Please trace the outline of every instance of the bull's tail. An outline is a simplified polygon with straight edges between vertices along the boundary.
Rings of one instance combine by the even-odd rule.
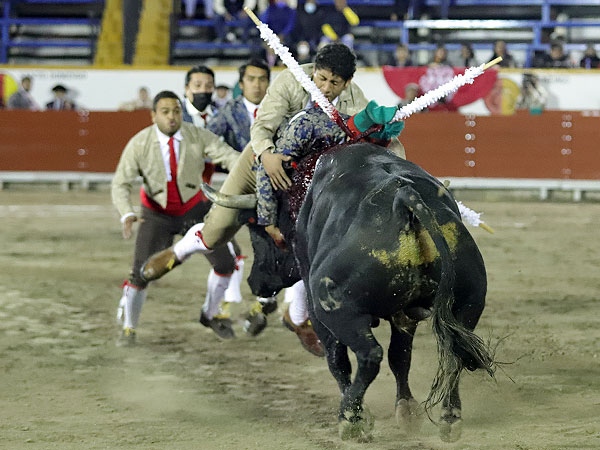
[[[425,402],[425,409],[429,410],[444,399],[449,397],[451,392],[458,382],[461,371],[465,368],[472,370],[483,368],[493,377],[495,364],[493,358],[482,339],[466,328],[456,320],[452,312],[454,300],[453,288],[455,280],[455,273],[453,261],[448,244],[433,213],[423,200],[419,193],[409,185],[398,190],[394,203],[394,210],[403,206],[407,207],[430,235],[440,256],[441,266],[441,272],[439,284],[434,300],[432,315],[432,326],[437,341],[439,361],[436,375],[432,384],[430,393]]]

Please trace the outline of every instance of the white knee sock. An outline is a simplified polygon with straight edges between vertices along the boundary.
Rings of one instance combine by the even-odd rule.
[[[190,228],[186,233],[183,238],[176,243],[174,247],[174,252],[179,261],[182,262],[195,253],[209,253],[213,250],[208,249],[200,237],[195,234],[202,230],[204,223],[198,223]]]
[[[232,277],[230,276],[222,276],[218,275],[212,270],[211,270],[208,277],[207,286],[207,292],[205,302],[202,309],[206,317],[210,320],[218,313],[221,301],[223,300],[225,292],[229,284]]]
[[[290,318],[294,325],[299,325],[305,322],[308,318],[308,313],[306,299],[306,292],[303,280],[296,282],[292,287],[285,289],[285,302],[290,302],[289,311]]]
[[[230,280],[229,285],[225,292],[225,302],[232,302],[239,303],[242,301],[241,286],[243,279],[244,264],[244,260],[240,257],[236,257],[236,268],[233,273]]]
[[[124,305],[124,315],[123,328],[136,328],[138,324],[141,313],[142,307],[146,298],[146,290],[138,288],[128,284],[126,284],[123,289]]]

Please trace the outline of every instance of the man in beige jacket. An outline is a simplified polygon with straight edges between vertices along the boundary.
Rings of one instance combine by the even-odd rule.
[[[211,132],[182,122],[182,107],[177,95],[169,91],[162,91],[154,97],[152,115],[154,124],[137,133],[127,144],[119,161],[112,183],[112,200],[120,215],[123,226],[123,238],[131,238],[134,222],[140,222],[136,241],[133,264],[129,278],[124,287],[119,309],[123,317],[123,330],[119,343],[125,345],[135,343],[135,332],[146,295],[147,280],[142,277],[140,269],[149,256],[172,245],[175,234],[183,234],[195,224],[202,221],[207,209],[206,203],[201,201],[201,186],[204,161],[206,156],[230,170],[240,155]],[[231,322],[222,323],[214,318],[217,309],[235,266],[235,261],[225,242],[206,255],[214,269],[214,277],[209,277],[207,299],[201,315],[200,323],[211,328],[222,337],[233,337]],[[141,219],[135,212],[131,200],[133,184],[140,174],[143,180],[143,186],[140,192],[142,207]],[[209,297],[216,301],[210,302]]]

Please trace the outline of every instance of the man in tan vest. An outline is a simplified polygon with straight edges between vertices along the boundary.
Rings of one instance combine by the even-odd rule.
[[[133,264],[130,275],[124,286],[118,314],[123,317],[123,331],[117,344],[128,345],[135,343],[136,330],[145,298],[148,281],[141,276],[140,269],[149,256],[172,245],[174,236],[185,233],[192,226],[202,220],[206,212],[206,203],[200,201],[202,193],[200,189],[205,158],[209,157],[230,170],[240,154],[224,143],[213,133],[182,122],[182,105],[177,95],[169,91],[162,91],[154,97],[152,115],[154,124],[137,133],[127,144],[119,161],[112,183],[112,200],[121,217],[124,239],[131,238],[134,222],[140,223],[136,240]],[[221,337],[234,337],[230,322],[214,320],[219,304],[235,266],[235,261],[225,241],[224,245],[215,246],[207,258],[214,268],[215,276],[209,278],[207,289],[207,300],[201,314],[200,323],[211,328]],[[133,184],[140,174],[144,182],[140,194],[142,213],[141,218],[135,213],[131,200]],[[211,298],[218,300],[210,302]]]

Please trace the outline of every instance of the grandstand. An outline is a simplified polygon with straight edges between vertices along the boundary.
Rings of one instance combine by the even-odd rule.
[[[349,4],[362,20],[353,30],[356,51],[363,66],[379,66],[398,43],[406,43],[420,64],[428,62],[429,53],[439,43],[445,44],[452,54],[464,43],[471,44],[479,61],[490,56],[494,40],[506,40],[508,49],[522,66],[530,67],[536,52],[547,51],[553,37],[565,42],[565,50],[579,57],[587,43],[600,41],[600,0],[453,0],[446,20],[440,17],[440,0],[424,0],[417,17],[413,8],[404,9],[397,5],[411,2],[398,2],[394,0],[348,0]],[[0,63],[21,64],[37,63],[82,65],[93,62],[96,54],[103,12],[113,3],[124,10],[122,21],[113,26],[114,42],[118,41],[126,49],[116,60],[130,64],[137,49],[142,53],[155,50],[159,40],[152,41],[153,33],[143,33],[144,23],[150,23],[150,29],[164,29],[170,45],[158,51],[167,52],[161,62],[176,65],[190,65],[201,59],[212,65],[236,65],[261,49],[258,38],[247,42],[214,42],[215,19],[206,19],[200,2],[194,18],[183,18],[181,1],[173,0],[2,0],[0,4],[0,32],[2,39],[0,50]],[[319,0],[318,4],[332,4],[333,0]],[[404,20],[390,20],[392,12]],[[140,63],[152,63],[152,59],[141,58]],[[238,20],[227,25],[240,25]]]

